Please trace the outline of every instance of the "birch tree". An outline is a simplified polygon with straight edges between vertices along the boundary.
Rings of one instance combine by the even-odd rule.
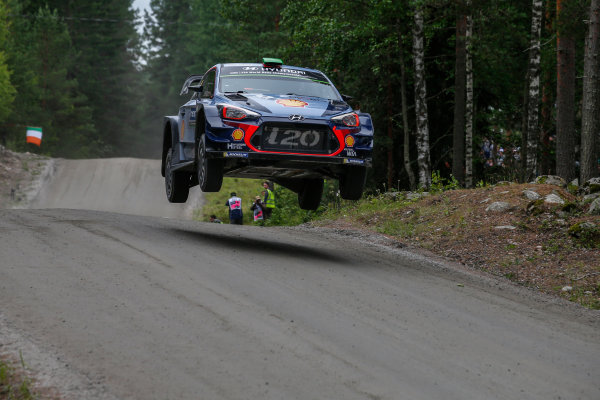
[[[417,151],[418,177],[419,187],[425,188],[429,188],[431,184],[431,168],[429,142],[428,113],[426,98],[427,95],[424,62],[424,38],[423,5],[419,2],[415,6],[413,33],[413,53],[415,69],[414,75],[416,124],[417,134]]]
[[[465,144],[466,148],[465,171],[465,184],[467,188],[471,188],[473,185],[473,151],[472,147],[473,141],[473,122],[474,110],[473,87],[473,76],[472,53],[471,44],[472,46],[472,37],[473,19],[471,15],[467,16],[465,36],[465,48],[466,52],[465,56],[466,70],[466,85],[465,130]]]
[[[525,178],[528,181],[535,177],[537,165],[537,146],[539,139],[539,115],[540,69],[540,44],[542,13],[543,0],[533,0],[532,5],[531,34],[530,38],[529,61],[528,76],[529,80],[528,85],[527,129],[526,135],[527,139],[526,143],[527,147],[524,151],[526,155]]]
[[[414,173],[411,167],[410,154],[410,130],[408,122],[408,112],[406,90],[406,76],[404,54],[403,37],[399,33],[398,38],[400,59],[401,85],[401,91],[403,131],[403,153],[404,167],[409,179],[410,189],[414,190],[416,186],[415,177]]]
[[[584,67],[583,90],[582,128],[581,135],[581,162],[580,179],[581,183],[585,182],[591,178],[599,176],[598,161],[600,157],[599,143],[600,139],[600,0],[591,0],[589,15],[589,21],[588,34],[586,38]]]
[[[465,181],[464,170],[465,140],[465,105],[466,83],[466,35],[467,17],[464,13],[461,6],[459,10],[456,23],[455,48],[455,73],[454,96],[454,113],[453,136],[453,145],[452,174],[462,185]]]

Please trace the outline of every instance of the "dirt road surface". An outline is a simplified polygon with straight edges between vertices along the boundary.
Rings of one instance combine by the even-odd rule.
[[[97,211],[57,209],[0,210],[0,353],[21,354],[44,385],[57,388],[65,399],[439,399],[600,399],[600,314],[550,298],[380,243],[380,237],[306,228],[288,229],[225,225]]]

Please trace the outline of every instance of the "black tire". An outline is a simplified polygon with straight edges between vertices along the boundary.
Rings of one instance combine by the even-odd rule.
[[[189,191],[190,173],[181,171],[172,171],[172,148],[169,148],[165,161],[165,188],[168,201],[172,203],[185,203],[188,197]]]
[[[366,182],[367,172],[366,167],[358,166],[350,166],[346,168],[346,172],[340,177],[339,182],[340,195],[342,199],[349,200],[359,200],[362,196]]]
[[[323,179],[306,179],[303,188],[298,193],[298,200],[300,208],[306,210],[316,210],[320,204],[323,191],[323,187],[324,183]]]
[[[206,154],[205,137],[203,133],[198,141],[197,152],[197,177],[199,186],[203,192],[218,192],[222,188],[224,162],[222,159],[207,159]]]

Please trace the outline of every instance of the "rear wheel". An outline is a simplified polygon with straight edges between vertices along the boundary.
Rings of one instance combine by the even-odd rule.
[[[358,166],[349,166],[339,180],[340,195],[343,199],[350,200],[359,200],[362,196],[366,181],[366,174],[367,170],[366,167]]]
[[[189,190],[190,173],[181,171],[172,171],[172,148],[170,148],[167,153],[165,161],[165,187],[168,200],[172,203],[183,203],[187,201]]]
[[[298,197],[299,205],[301,209],[310,210],[315,210],[319,207],[323,191],[323,187],[324,183],[323,179],[306,179],[302,188],[298,193]]]
[[[211,159],[207,158],[205,139],[204,133],[199,140],[197,150],[197,172],[198,184],[203,192],[217,192],[221,189],[223,178],[223,173],[224,163],[222,159]]]

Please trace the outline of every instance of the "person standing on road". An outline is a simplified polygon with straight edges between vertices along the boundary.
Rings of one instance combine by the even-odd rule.
[[[229,212],[230,224],[243,225],[242,199],[234,192],[232,192],[230,197],[225,204],[229,208]]]
[[[272,212],[275,207],[275,197],[274,193],[271,189],[268,181],[263,182],[264,193],[263,208],[264,218],[267,219],[271,217]]]
[[[264,207],[261,200],[260,196],[256,196],[255,200],[251,207],[252,212],[253,210],[254,222],[262,222],[264,219]]]

